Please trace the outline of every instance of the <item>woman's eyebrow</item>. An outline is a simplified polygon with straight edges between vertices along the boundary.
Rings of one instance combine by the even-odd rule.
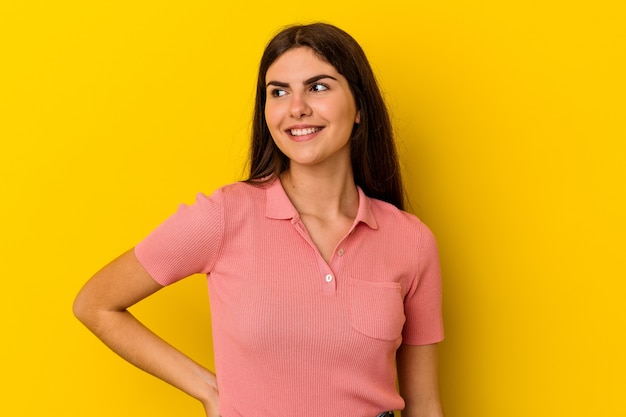
[[[330,75],[325,74],[321,74],[316,76],[315,76],[308,79],[303,82],[304,85],[306,85],[314,83],[322,79],[329,78],[336,81],[338,80],[334,77]]]
[[[266,88],[270,86],[270,85],[279,87],[284,88],[289,87],[289,84],[284,82],[274,81],[270,81],[266,84]]]
[[[307,79],[303,82],[303,85],[308,85],[316,82],[322,79],[328,78],[337,81],[337,78],[330,75],[324,74],[320,74]],[[276,81],[270,81],[266,83],[266,88],[270,86],[275,86],[283,88],[289,87],[289,84],[284,82]]]

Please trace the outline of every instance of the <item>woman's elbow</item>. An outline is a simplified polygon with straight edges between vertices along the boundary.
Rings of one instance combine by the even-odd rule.
[[[82,290],[77,294],[73,302],[72,310],[75,317],[82,323],[86,325],[89,321],[90,314],[91,308],[90,309],[91,304],[88,299],[85,295]]]

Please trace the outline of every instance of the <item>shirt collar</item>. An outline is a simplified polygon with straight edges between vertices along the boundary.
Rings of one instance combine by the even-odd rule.
[[[286,194],[279,179],[275,179],[266,185],[266,217],[273,219],[293,219],[299,217],[297,211]],[[356,217],[354,223],[355,225],[361,222],[366,224],[373,229],[379,228],[372,210],[371,199],[363,192],[361,188],[357,186],[359,197],[359,205]]]

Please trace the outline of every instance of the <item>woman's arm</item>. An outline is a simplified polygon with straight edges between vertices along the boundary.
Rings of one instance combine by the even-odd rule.
[[[76,297],[73,308],[77,318],[111,349],[126,360],[138,367],[178,388],[202,402],[208,417],[218,417],[218,393],[215,375],[177,350],[140,323],[127,309],[134,304],[163,288],[148,273],[135,257],[134,250],[131,249],[96,273],[85,285]]]
[[[401,394],[406,404],[405,408],[402,412],[402,417],[444,417],[443,411],[439,393],[437,344],[420,346],[402,345],[399,349],[397,355],[398,376]]]

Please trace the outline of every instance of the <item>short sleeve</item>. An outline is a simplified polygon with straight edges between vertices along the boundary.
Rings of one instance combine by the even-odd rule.
[[[189,205],[180,205],[177,211],[151,233],[135,247],[135,254],[138,260],[151,276],[161,285],[168,285],[188,276],[198,273],[208,274],[211,270],[219,253],[223,231],[221,196],[219,191],[208,197],[203,194],[198,194],[195,204]]]
[[[420,223],[420,236],[418,250],[418,271],[411,287],[405,298],[405,309],[406,321],[403,331],[403,343],[414,345],[422,345],[440,342],[444,337],[442,313],[442,294],[441,271],[437,245],[434,235],[424,224]]]

